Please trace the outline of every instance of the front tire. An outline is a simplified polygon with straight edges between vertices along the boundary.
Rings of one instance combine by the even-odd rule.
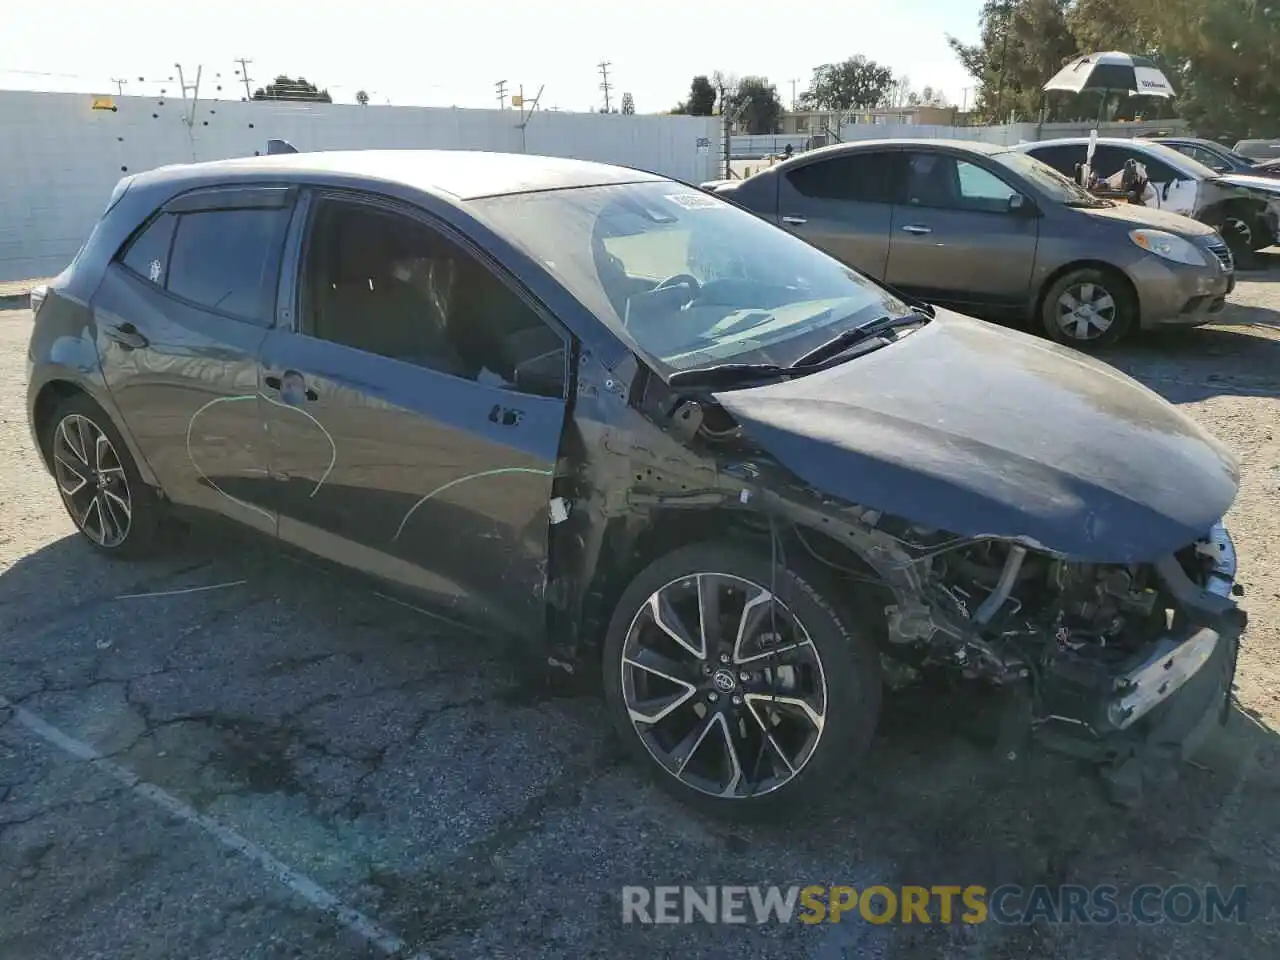
[[[1108,347],[1119,341],[1135,324],[1138,307],[1127,283],[1114,273],[1096,268],[1081,268],[1067,272],[1049,286],[1041,302],[1040,321],[1043,331],[1056,342],[1086,351]]]
[[[875,646],[823,593],[816,578],[794,569],[773,568],[768,557],[725,544],[707,543],[683,547],[656,560],[636,577],[620,599],[609,626],[603,649],[604,692],[612,721],[624,744],[668,792],[718,815],[751,815],[804,804],[834,793],[870,746],[881,706],[880,660]]]
[[[145,559],[158,553],[161,503],[158,496],[142,479],[125,442],[105,412],[85,394],[76,394],[61,402],[50,418],[44,441],[61,500],[81,536],[98,552],[125,559]]]

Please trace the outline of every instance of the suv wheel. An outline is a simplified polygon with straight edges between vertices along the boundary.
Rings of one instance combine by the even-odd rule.
[[[1067,273],[1050,285],[1042,299],[1040,320],[1043,329],[1050,338],[1060,343],[1087,350],[1101,348],[1115,343],[1129,331],[1135,321],[1136,305],[1126,285],[1114,274],[1095,268],[1081,268]]]
[[[98,551],[126,558],[142,558],[155,552],[161,504],[154,491],[142,481],[131,455],[111,420],[87,395],[78,394],[63,401],[52,416],[44,439],[62,503],[82,536]]]
[[[657,560],[634,579],[621,598],[608,630],[603,653],[604,686],[611,717],[623,742],[669,792],[716,813],[733,815],[787,808],[833,793],[870,745],[880,708],[881,686],[879,659],[874,645],[801,572],[772,565],[768,558],[722,544],[701,544],[682,548]]]

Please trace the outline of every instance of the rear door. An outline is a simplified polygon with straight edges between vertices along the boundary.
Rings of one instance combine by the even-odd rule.
[[[889,249],[892,208],[893,168],[899,154],[892,151],[868,151],[842,154],[791,169],[779,178],[779,221],[781,225],[858,270],[878,279],[884,278]]]
[[[1029,215],[1030,208],[1014,209],[1010,201],[1021,194],[988,167],[942,152],[919,150],[905,154],[904,202],[893,208],[893,228],[886,275],[887,283],[935,301],[1012,312],[1025,311],[1036,254],[1039,218]]]
[[[110,265],[92,303],[104,377],[125,422],[168,497],[176,503],[228,516],[266,532],[275,533],[275,514],[270,506],[267,454],[259,395],[259,349],[275,319],[275,301],[284,241],[293,209],[295,191],[284,187],[230,187],[199,190],[180,196],[163,207],[128,240]]]
[[[411,588],[455,619],[529,636],[542,632],[550,500],[568,397],[570,340],[513,282],[444,227],[419,212],[362,194],[326,194],[309,203],[295,328],[272,330],[263,348],[265,391],[282,540]]]

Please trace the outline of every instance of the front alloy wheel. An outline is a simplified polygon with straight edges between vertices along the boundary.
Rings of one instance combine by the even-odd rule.
[[[109,550],[119,547],[128,537],[132,525],[133,505],[128,479],[118,452],[103,430],[85,416],[74,412],[62,418],[55,429],[53,441],[54,473],[66,508],[80,531],[96,545]]]
[[[632,620],[621,658],[621,684],[628,715],[647,751],[670,775],[699,792],[729,799],[765,794],[782,786],[805,767],[822,738],[828,694],[820,656],[802,623],[763,586],[725,573],[698,573],[667,583],[651,594]]]
[[[869,746],[878,716],[881,692],[879,655],[874,645],[828,597],[843,595],[829,586],[826,573],[791,564],[773,566],[767,553],[736,544],[700,543],[680,548],[654,561],[632,581],[619,600],[606,635],[603,656],[605,696],[616,731],[633,755],[648,766],[662,788],[715,813],[750,813],[794,808],[835,790]]]

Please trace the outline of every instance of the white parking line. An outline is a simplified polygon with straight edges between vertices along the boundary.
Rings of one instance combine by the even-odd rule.
[[[127,594],[116,596],[115,600],[170,597],[209,591],[242,585],[248,582],[245,578],[239,580],[209,585],[161,591]]]
[[[224,845],[252,861],[319,910],[333,915],[342,925],[386,954],[394,956],[407,952],[406,942],[342,901],[309,878],[288,867],[265,850],[232,829],[200,813],[161,788],[142,780],[130,770],[105,757],[92,746],[66,734],[36,715],[0,696],[0,709],[12,710],[16,720],[38,737],[129,787],[133,792],[183,820],[198,827]],[[416,954],[412,960],[428,960],[425,954]]]

